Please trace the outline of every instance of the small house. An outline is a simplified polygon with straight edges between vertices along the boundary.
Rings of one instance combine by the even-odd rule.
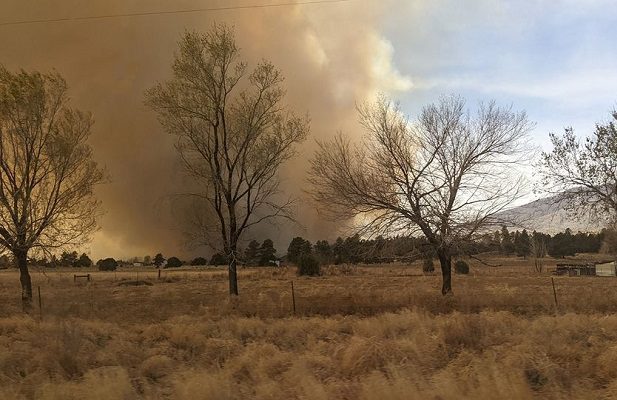
[[[558,264],[554,273],[556,275],[581,276],[592,276],[596,274],[596,267],[592,264]]]
[[[613,277],[617,275],[616,272],[615,261],[611,261],[613,262],[608,262],[596,264],[596,275],[599,276],[613,276]]]

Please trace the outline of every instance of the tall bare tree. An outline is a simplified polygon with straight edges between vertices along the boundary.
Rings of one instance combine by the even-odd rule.
[[[552,151],[542,153],[540,175],[542,179],[540,190],[552,195],[555,202],[563,206],[569,212],[574,215],[589,217],[593,217],[609,226],[613,226],[617,221],[617,128],[615,124],[617,117],[617,111],[612,113],[612,121],[605,124],[597,124],[594,132],[581,143],[576,136],[572,128],[566,129],[562,137],[551,132],[550,137],[553,147]]]
[[[477,234],[484,233],[487,227],[500,222],[497,214],[510,204],[520,194],[521,178],[512,177],[512,164],[521,161],[530,125],[524,113],[514,113],[508,108],[500,108],[493,103],[481,104],[474,116],[466,112],[464,100],[457,97],[444,97],[437,103],[424,108],[418,120],[412,123],[402,115],[399,107],[381,96],[375,104],[365,104],[358,107],[361,122],[367,133],[362,142],[355,145],[341,135],[328,142],[321,142],[312,162],[309,180],[314,199],[335,218],[351,218],[358,223],[360,231],[366,234],[423,234],[434,249],[440,261],[443,279],[442,294],[451,293],[451,269],[452,255]]]
[[[92,148],[86,143],[93,121],[90,114],[71,108],[68,103],[67,86],[63,78],[56,73],[48,74],[21,71],[14,74],[0,65],[0,245],[12,253],[19,268],[24,308],[29,308],[32,300],[32,288],[28,265],[28,252],[32,249],[44,250],[57,247],[81,245],[97,227],[96,220],[99,203],[95,198],[93,192],[94,187],[105,180],[104,174],[92,157]]]
[[[184,34],[173,64],[173,78],[150,89],[146,94],[148,105],[158,112],[159,119],[169,133],[177,136],[176,148],[188,173],[197,180],[201,190],[192,194],[199,212],[192,217],[194,238],[225,254],[229,259],[229,286],[231,295],[238,295],[236,264],[238,244],[242,234],[250,227],[276,217],[290,217],[291,200],[279,201],[279,184],[278,171],[281,165],[293,155],[295,145],[305,139],[308,133],[308,119],[297,116],[283,105],[285,92],[282,87],[283,76],[270,62],[263,61],[246,77],[247,64],[239,59],[239,53],[232,29],[218,25],[206,34],[190,32]]]

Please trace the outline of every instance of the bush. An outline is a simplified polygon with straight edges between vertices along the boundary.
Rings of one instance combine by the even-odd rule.
[[[229,261],[228,257],[220,253],[217,253],[213,254],[210,260],[210,265],[217,266],[226,265],[230,262]]]
[[[101,271],[115,271],[118,265],[117,261],[115,259],[111,258],[107,258],[97,262],[98,268]]]
[[[85,268],[93,266],[92,265],[92,261],[84,252],[79,258],[73,265],[76,267],[85,267]]]
[[[183,264],[181,260],[176,257],[171,257],[167,260],[167,265],[166,263],[165,268],[177,268],[182,266]]]
[[[431,273],[435,271],[433,260],[432,258],[427,258],[423,260],[423,262],[422,271],[425,273]]]
[[[203,257],[197,257],[191,261],[191,266],[206,266],[208,263],[207,259],[206,259]]]
[[[466,262],[462,260],[457,260],[454,267],[456,273],[459,274],[468,274],[469,272],[469,266]]]
[[[321,275],[321,270],[319,261],[316,258],[309,254],[305,254],[300,257],[298,264],[297,274],[301,276],[317,276]]]

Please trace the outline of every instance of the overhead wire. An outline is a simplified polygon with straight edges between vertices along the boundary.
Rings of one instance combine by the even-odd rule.
[[[178,14],[199,13],[197,12],[240,10],[247,9],[270,8],[300,5],[331,4],[336,3],[350,2],[355,0],[305,0],[303,1],[289,2],[262,4],[243,5],[199,8],[155,11],[150,11],[127,13],[110,14],[87,16],[81,16],[57,18],[36,19],[0,22],[0,26],[8,26],[32,24],[51,23],[81,21],[117,18],[135,17],[161,15]]]

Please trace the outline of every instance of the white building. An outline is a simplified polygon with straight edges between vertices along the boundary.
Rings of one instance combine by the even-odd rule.
[[[612,262],[602,263],[600,264],[596,264],[596,276],[616,276],[616,272],[615,263],[614,261]]]

